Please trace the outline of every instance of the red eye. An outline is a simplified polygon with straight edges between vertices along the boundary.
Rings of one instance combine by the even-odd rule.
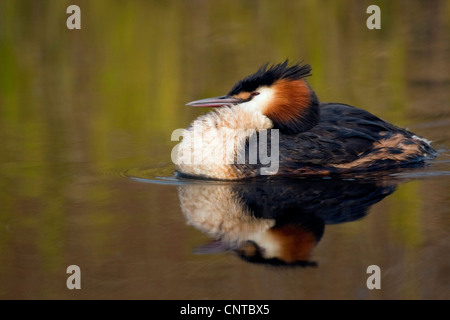
[[[252,96],[256,96],[260,94],[261,93],[254,91],[256,92],[252,92],[251,95]]]

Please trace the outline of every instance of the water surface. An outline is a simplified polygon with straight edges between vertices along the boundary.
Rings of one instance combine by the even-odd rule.
[[[82,9],[82,29],[70,31],[65,27],[67,2],[52,0],[38,2],[5,0],[0,2],[0,259],[0,299],[430,299],[449,299],[450,159],[450,5],[448,1],[378,1],[382,11],[382,29],[376,31],[365,28],[367,2],[326,1],[181,1],[151,2],[75,1]],[[278,62],[287,58],[309,62],[314,69],[310,82],[321,101],[336,101],[361,107],[433,141],[440,154],[429,166],[361,181],[310,180],[258,182],[243,184],[178,179],[169,155],[176,142],[169,140],[173,130],[186,127],[204,110],[185,108],[185,102],[226,93],[236,81],[267,61]],[[250,258],[256,249],[245,240],[260,241],[276,225],[286,232],[291,230],[298,245],[290,254],[308,262],[293,267]],[[66,289],[66,267],[78,264],[82,273],[82,290]],[[381,290],[369,290],[366,286],[368,265],[381,267]],[[253,219],[242,214],[243,203],[254,215]],[[224,213],[232,202],[235,206],[234,215]]]

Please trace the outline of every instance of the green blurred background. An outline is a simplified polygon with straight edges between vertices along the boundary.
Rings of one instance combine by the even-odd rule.
[[[393,123],[410,128],[434,142],[447,161],[450,142],[450,1],[309,0],[301,1],[125,1],[1,0],[0,8],[0,298],[118,298],[331,298],[448,298],[448,233],[449,179],[442,175],[406,183],[393,195],[374,208],[377,217],[333,229],[320,251],[326,262],[321,272],[305,271],[309,278],[303,282],[309,293],[297,291],[294,285],[297,273],[263,275],[261,271],[229,257],[192,257],[189,250],[205,236],[184,226],[175,187],[138,184],[122,176],[122,172],[131,168],[160,165],[160,174],[170,175],[171,134],[174,129],[186,127],[202,111],[185,107],[184,103],[197,99],[225,94],[238,79],[253,72],[264,62],[303,61],[312,65],[314,74],[309,80],[320,100],[346,103],[364,108]],[[360,262],[369,257],[386,263],[391,270],[387,277],[402,284],[382,292],[365,294],[348,279]],[[65,288],[65,266],[77,264],[90,271],[90,291],[72,292]],[[66,7],[75,3],[81,7],[81,30],[68,30]],[[366,8],[373,3],[381,7],[381,30],[368,30]],[[260,277],[286,288],[273,291],[260,283]],[[238,287],[224,294],[219,287],[230,280]],[[448,162],[437,163],[436,172],[449,172]],[[424,263],[436,266],[425,276]],[[327,288],[335,279],[338,289]],[[335,255],[345,250],[347,259]],[[400,256],[400,262],[388,264]],[[360,252],[356,258],[349,253]]]

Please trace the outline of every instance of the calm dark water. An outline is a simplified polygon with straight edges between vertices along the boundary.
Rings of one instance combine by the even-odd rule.
[[[185,1],[149,2],[73,1],[82,8],[82,30],[68,30],[65,26],[67,2],[54,0],[37,2],[5,0],[0,2],[0,249],[0,299],[432,299],[449,299],[450,191],[450,3],[446,1],[378,1],[382,11],[382,30],[368,30],[365,25],[368,1],[301,2],[283,1]],[[185,127],[203,111],[183,106],[188,101],[226,93],[234,82],[267,61],[277,62],[286,59],[307,61],[314,68],[310,83],[321,101],[337,101],[364,108],[393,123],[405,127],[430,140],[441,154],[426,167],[355,181],[313,180],[283,180],[247,183],[219,183],[175,178],[170,153],[176,142],[170,141],[172,130]],[[269,252],[278,252],[278,260],[300,257],[309,263],[290,267],[270,264],[255,258],[255,242]],[[81,270],[81,290],[67,290],[67,266],[78,265]],[[369,290],[366,285],[369,265],[381,267],[381,290]]]

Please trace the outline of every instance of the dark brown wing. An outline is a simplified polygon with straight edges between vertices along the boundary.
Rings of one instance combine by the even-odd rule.
[[[309,131],[291,135],[279,133],[279,167],[278,174],[321,175],[365,169],[379,169],[393,167],[420,162],[435,155],[433,148],[424,140],[414,139],[414,134],[406,130],[393,125],[364,110],[342,104],[326,103],[320,105],[320,122]],[[247,170],[251,168],[256,172],[261,168],[261,164],[254,166],[245,166]],[[271,135],[268,135],[268,145],[270,150]]]

